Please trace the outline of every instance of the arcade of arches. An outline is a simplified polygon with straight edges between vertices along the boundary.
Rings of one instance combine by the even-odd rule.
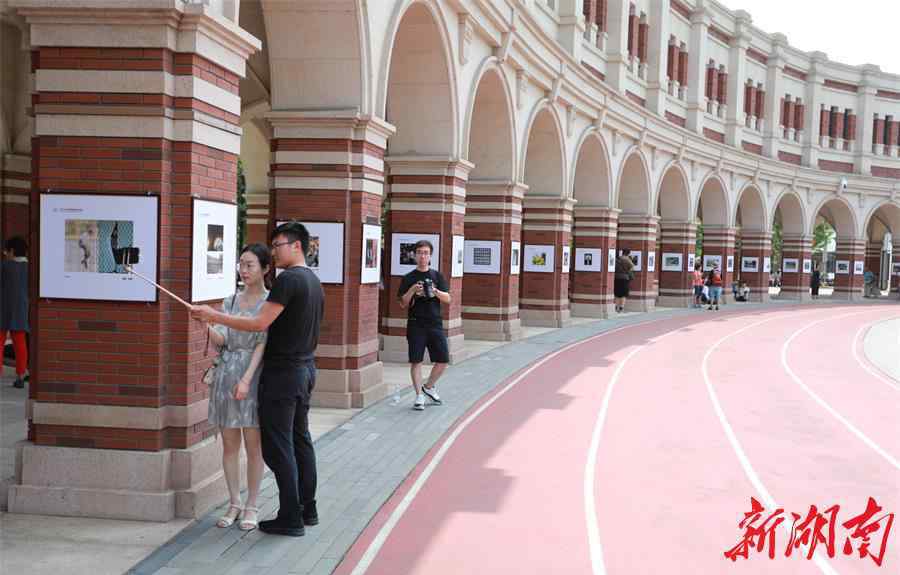
[[[435,263],[450,281],[453,303],[444,310],[453,362],[466,357],[466,339],[516,340],[525,325],[560,327],[574,316],[602,318],[611,314],[613,276],[608,260],[627,247],[638,261],[627,308],[637,311],[690,304],[693,260],[720,262],[726,287],[738,279],[748,283],[752,301],[767,301],[771,272],[781,271],[781,297],[802,300],[808,297],[815,226],[824,220],[835,230],[834,298],[861,298],[865,268],[896,288],[888,249],[900,234],[899,183],[900,81],[871,65],[851,68],[791,48],[784,37],[757,29],[747,13],[695,0],[563,0],[392,0],[388,2],[245,0],[131,2],[92,0],[76,11],[51,0],[0,1],[3,16],[0,127],[3,237],[26,236],[31,246],[34,331],[28,443],[23,447],[9,505],[12,511],[165,519],[202,513],[214,500],[216,460],[200,376],[206,366],[203,331],[169,299],[137,304],[37,298],[41,193],[155,194],[160,199],[158,280],[176,293],[190,297],[191,198],[235,202],[238,159],[246,177],[247,240],[264,242],[277,220],[343,223],[344,258],[341,282],[325,284],[327,307],[317,359],[321,371],[314,402],[331,407],[365,407],[385,396],[381,362],[405,360],[405,315],[393,295],[398,289],[399,234],[435,236]],[[363,283],[363,225],[382,226],[381,281]],[[493,262],[458,273],[457,247],[476,244]],[[109,453],[126,453],[142,477],[116,473]],[[780,229],[780,261],[773,260],[773,230]],[[32,480],[37,476],[61,478],[49,486]],[[127,506],[114,494],[134,493]]]

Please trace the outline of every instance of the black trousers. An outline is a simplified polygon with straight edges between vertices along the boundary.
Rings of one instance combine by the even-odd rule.
[[[314,504],[317,485],[317,477],[315,453],[309,429],[308,415],[310,394],[315,384],[315,366],[312,361],[298,367],[271,369],[264,368],[260,378],[258,407],[262,454],[266,465],[273,471],[279,491],[280,506],[277,519],[289,525],[302,525],[302,510],[305,505]]]

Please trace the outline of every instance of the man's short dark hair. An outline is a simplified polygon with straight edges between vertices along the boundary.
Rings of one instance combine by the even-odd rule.
[[[292,243],[297,241],[301,241],[301,246],[305,257],[309,254],[310,236],[308,231],[303,224],[295,221],[290,221],[277,226],[273,231],[270,237],[270,241],[275,239],[279,235],[284,237],[288,242]]]
[[[14,257],[27,257],[27,244],[22,236],[15,236],[8,239],[5,243],[5,249],[13,252]]]
[[[631,250],[627,248],[624,248],[622,251],[622,255],[627,256],[629,256],[631,251]]]
[[[425,247],[429,248],[429,254],[433,256],[434,250],[433,246],[430,241],[426,240],[419,240],[414,246],[414,251],[418,251],[420,248]]]

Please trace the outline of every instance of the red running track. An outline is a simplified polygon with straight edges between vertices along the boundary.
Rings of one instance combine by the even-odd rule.
[[[867,574],[900,573],[900,516],[895,520],[882,566],[841,552],[845,531],[838,526],[835,557],[805,558],[805,547],[785,558],[789,529],[775,530],[776,558],[751,550],[748,559],[728,560],[723,553],[741,541],[740,521],[754,496],[771,512],[776,506],[804,515],[814,503],[821,510],[839,503],[841,522],[864,511],[868,497],[874,497],[886,512],[900,513],[900,391],[863,367],[852,354],[856,333],[865,326],[897,314],[892,306],[793,306],[769,311],[704,313],[634,325],[582,342],[549,357],[483,399],[441,440],[379,512],[335,571],[339,574],[561,573],[627,575],[650,574]]]

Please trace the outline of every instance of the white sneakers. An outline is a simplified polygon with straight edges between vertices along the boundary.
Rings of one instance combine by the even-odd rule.
[[[429,388],[423,387],[422,389],[423,393],[417,394],[413,406],[414,410],[420,411],[425,409],[425,395],[429,398],[434,405],[441,405],[442,401],[437,391],[436,387]]]
[[[425,400],[424,395],[420,393],[421,394],[417,394],[414,402],[413,409],[420,411],[424,410],[425,406]]]

